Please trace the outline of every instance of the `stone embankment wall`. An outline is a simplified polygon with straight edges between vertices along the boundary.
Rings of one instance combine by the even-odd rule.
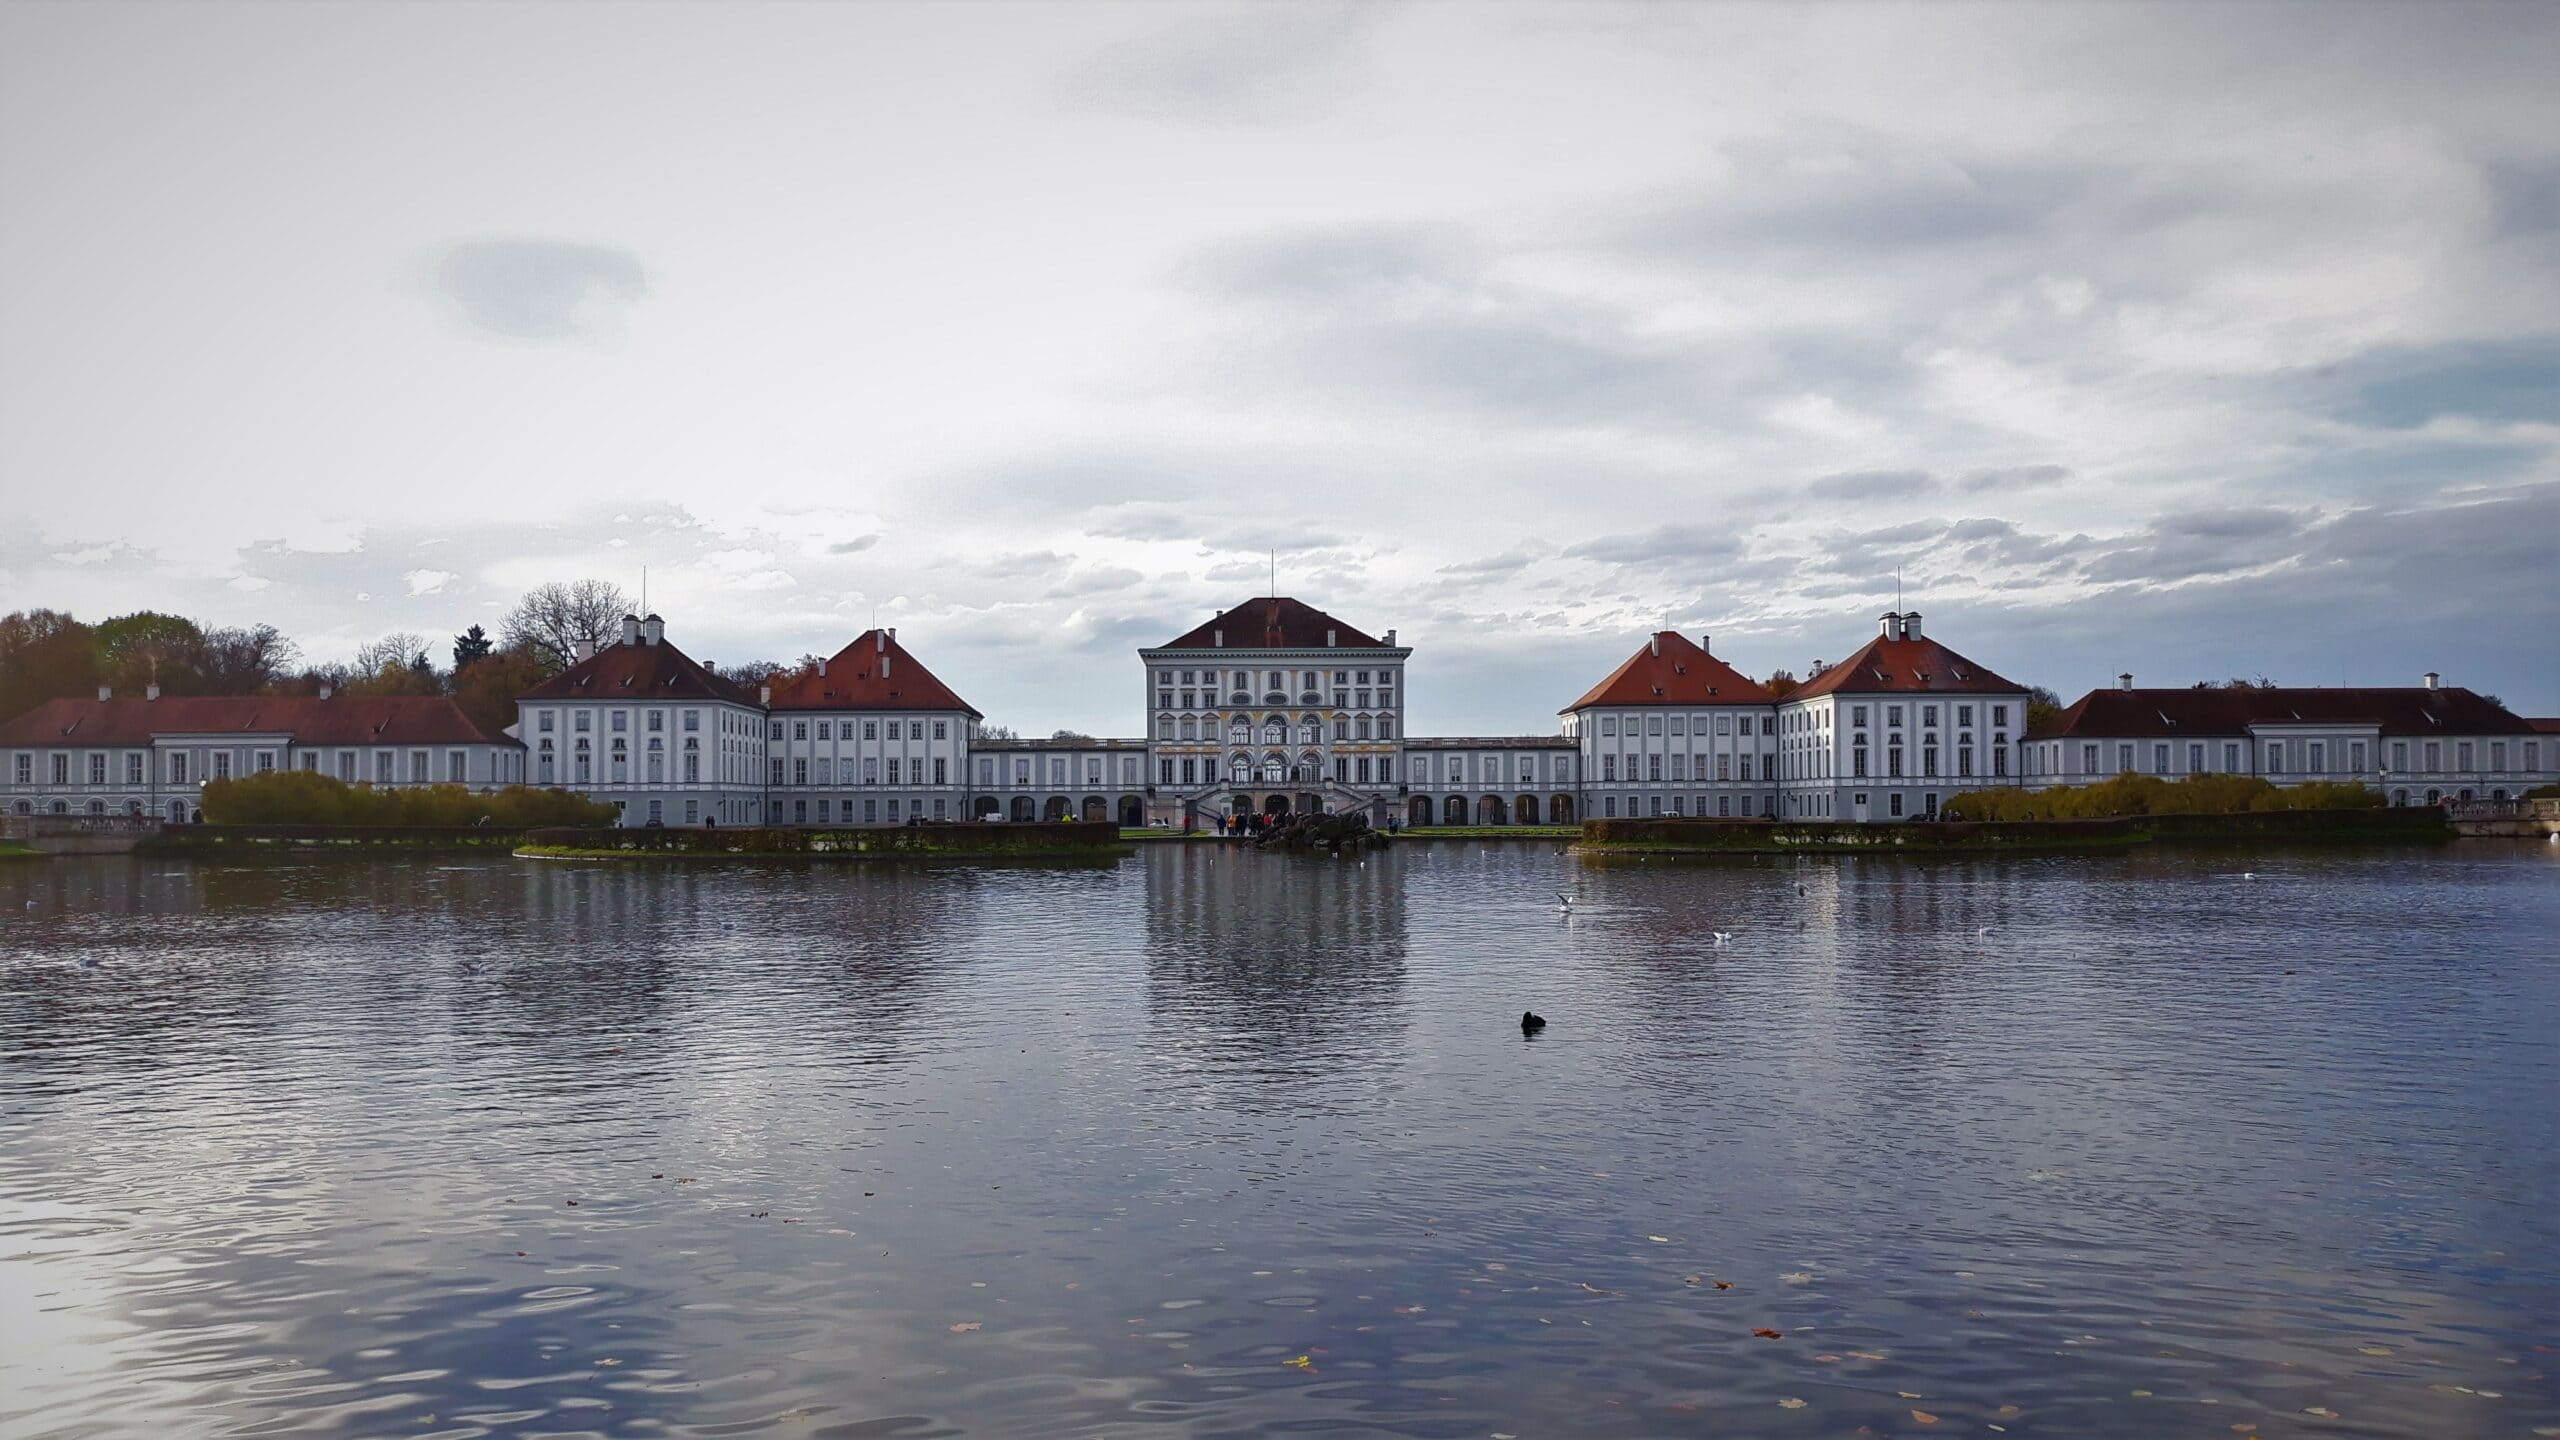
[[[508,853],[522,840],[523,831],[496,827],[451,827],[236,825],[205,825],[169,826],[137,843],[135,853],[158,856],[208,858],[253,858],[264,855],[307,856],[316,853],[453,852]]]
[[[2401,843],[2439,841],[2452,834],[2440,809],[2410,807],[2395,809],[2277,811],[2026,822],[1917,822],[1901,824],[1692,819],[1594,820],[1583,824],[1580,848],[1590,851],[1663,851],[1689,853],[1894,852],[1927,853],[1974,851],[2095,849],[2155,843]]]
[[[1110,856],[1124,849],[1115,821],[993,824],[969,823],[890,827],[790,828],[536,829],[526,833],[519,853],[536,857],[568,855],[686,858],[832,858],[849,859],[954,856],[986,857],[1071,855]]]

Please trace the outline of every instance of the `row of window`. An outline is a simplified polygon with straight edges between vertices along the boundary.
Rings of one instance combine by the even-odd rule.
[[[889,757],[885,761],[878,757],[862,757],[858,774],[855,760],[848,758],[838,765],[823,757],[813,760],[806,758],[774,758],[769,761],[769,784],[778,785],[788,783],[795,786],[935,784],[950,784],[948,757],[931,758],[928,781],[927,760],[917,759],[903,763],[901,757]],[[789,766],[789,781],[785,780],[785,763]]]
[[[269,748],[250,752],[216,749],[208,751],[180,750],[156,751],[163,759],[160,783],[181,786],[232,778],[237,773],[270,773],[277,768],[278,752]],[[350,783],[367,780],[380,784],[436,782],[432,750],[407,750],[405,767],[401,764],[402,752],[387,749],[370,751],[336,750],[334,774]],[[117,783],[108,753],[89,752],[79,772],[85,785],[101,786]],[[133,787],[150,783],[147,752],[136,750],[123,753],[121,784]],[[47,783],[61,787],[74,784],[74,754],[56,750],[47,756]],[[464,784],[470,780],[467,750],[446,750],[443,781]],[[13,756],[11,771],[16,786],[35,785],[35,755],[20,752]],[[320,749],[297,750],[299,769],[318,773],[324,757]],[[371,753],[370,774],[360,756]]]
[[[928,722],[920,719],[899,720],[894,718],[884,721],[875,718],[860,720],[860,740],[881,740],[881,727],[886,724],[888,740],[924,740],[927,735]],[[857,721],[838,722],[822,719],[814,722],[816,740],[854,740]],[[810,740],[812,722],[806,719],[782,720],[770,720],[770,740],[786,739],[785,728],[788,723],[791,740]],[[946,718],[930,721],[930,736],[937,741],[948,739],[950,723]]]
[[[2132,772],[2147,757],[2151,774],[2246,774],[2249,760],[2262,760],[2261,774],[2357,777],[2368,775],[2371,752],[2366,741],[2272,740],[2260,742],[2240,742],[2147,742],[2147,752],[2130,741],[2112,742],[2112,755],[2102,742],[2077,742],[2078,770],[2064,770],[2059,762],[2066,753],[2061,743],[2029,747],[2032,773],[2096,775]],[[2418,741],[2415,753],[2422,773],[2442,772],[2449,752],[2455,773],[2471,773],[2484,745],[2488,772],[2506,772],[2510,749],[2507,741]],[[2396,739],[2387,745],[2389,771],[2409,772],[2413,743]],[[2541,742],[2527,740],[2517,749],[2523,772],[2540,770]],[[2172,769],[2173,758],[2185,760],[2183,772]]]
[[[1167,711],[1216,710],[1222,708],[1220,693],[1214,690],[1158,690],[1155,699],[1157,709]],[[1388,688],[1347,690],[1338,688],[1329,692],[1329,705],[1337,709],[1393,709],[1396,704],[1394,689]],[[1263,692],[1258,703],[1271,704],[1328,704],[1327,693],[1310,686],[1292,698],[1288,691],[1276,688]],[[1257,703],[1255,694],[1246,688],[1226,693],[1224,705],[1248,705]]]
[[[1398,724],[1393,716],[1336,715],[1332,722],[1332,738],[1337,741],[1394,739]],[[1219,741],[1219,717],[1178,717],[1160,713],[1156,720],[1156,740]],[[1323,723],[1315,716],[1305,716],[1292,727],[1283,717],[1267,717],[1260,728],[1261,744],[1289,744],[1294,733],[1296,743],[1315,744],[1323,741]],[[1226,722],[1226,743],[1253,743],[1255,729],[1249,717],[1237,716]]]
[[[1253,687],[1256,672],[1246,670],[1180,669],[1165,668],[1154,671],[1157,689],[1196,685],[1249,689]],[[1337,669],[1330,671],[1330,682],[1337,687],[1349,684],[1365,686],[1375,683],[1393,685],[1399,673],[1391,668],[1377,669]],[[1290,672],[1271,670],[1260,673],[1267,688],[1285,689]],[[1316,689],[1322,672],[1307,670],[1296,672],[1303,689]]]
[[[638,713],[647,732],[661,733],[666,730],[670,712],[662,709],[635,710],[616,708],[606,710],[608,728],[614,732],[628,732],[632,727],[632,716]],[[732,711],[717,711],[719,733],[751,736],[750,718]],[[568,711],[572,730],[582,732],[593,731],[596,709],[579,708]],[[534,718],[536,733],[555,733],[560,712],[552,709],[536,709]],[[702,728],[702,709],[688,708],[680,711],[681,727],[685,732],[699,732]]]

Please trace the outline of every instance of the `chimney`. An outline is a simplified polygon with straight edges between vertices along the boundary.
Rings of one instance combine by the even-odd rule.
[[[1650,655],[1658,657],[1660,653],[1660,638],[1658,634],[1648,638],[1648,651]]]
[[[2120,690],[2130,692],[2133,688],[2133,675],[2129,672],[2120,672],[2118,678]]]
[[[596,647],[594,641],[588,638],[580,638],[575,643],[574,648],[575,660],[581,663],[594,657]]]
[[[1905,612],[1902,618],[1902,632],[1904,638],[1915,640],[1922,638],[1922,615],[1918,612]]]
[[[2429,671],[2424,674],[2423,679],[2424,687],[2428,690],[2433,691],[2439,688],[2440,676],[2439,672]],[[102,689],[102,698],[104,698],[104,693]]]
[[[156,701],[161,696],[161,689],[155,682],[146,686],[146,700]]]
[[[822,678],[826,676],[828,672],[828,660],[821,658],[817,664],[817,673]]]
[[[1397,634],[1396,630],[1391,628],[1386,632],[1385,639],[1386,644],[1391,647],[1395,646],[1397,642],[1396,638]]]
[[[880,653],[885,653],[888,640],[887,631],[875,629],[874,633],[875,639],[875,652]]]
[[[889,641],[895,642],[897,635],[897,628],[893,626],[888,628],[887,634]]]
[[[1711,637],[1709,633],[1702,632],[1699,641],[1699,647],[1703,653],[1710,652],[1710,643]]]
[[[620,644],[627,646],[638,644],[641,625],[638,617],[627,614],[620,621]]]
[[[1896,612],[1887,611],[1879,615],[1879,637],[1890,640],[1898,637],[1900,615]]]
[[[664,622],[660,616],[653,613],[641,620],[641,642],[653,646],[663,642]]]
[[[760,703],[768,708],[771,702],[772,690],[770,682],[759,685]]]
[[[112,688],[107,685],[100,685],[97,689],[97,699],[102,702],[112,700]]]
[[[330,682],[323,680],[318,689],[318,698],[324,701],[332,697],[334,687]]]

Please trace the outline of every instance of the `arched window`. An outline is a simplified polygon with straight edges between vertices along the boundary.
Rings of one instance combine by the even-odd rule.
[[[1261,767],[1261,778],[1267,783],[1281,783],[1286,779],[1287,767],[1285,759],[1277,754],[1270,754],[1265,757]]]
[[[1249,743],[1252,731],[1251,724],[1247,717],[1239,715],[1232,719],[1229,725],[1229,738],[1232,743]]]
[[[1231,781],[1242,784],[1251,778],[1251,764],[1248,756],[1238,755],[1231,758],[1229,772]]]
[[[1286,743],[1287,733],[1285,724],[1279,718],[1275,717],[1266,722],[1262,732],[1263,743],[1267,745],[1276,745]]]
[[[1317,743],[1320,738],[1320,725],[1311,721],[1300,723],[1298,732],[1299,743],[1310,744]]]

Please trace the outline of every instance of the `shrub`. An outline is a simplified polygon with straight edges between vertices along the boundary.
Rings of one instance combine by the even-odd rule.
[[[307,771],[276,771],[244,778],[210,781],[203,788],[204,819],[213,824],[393,827],[468,827],[484,823],[510,830],[549,826],[591,828],[616,823],[615,807],[563,790],[515,786],[493,793],[477,793],[456,784],[378,789]]]
[[[2372,808],[2384,803],[2381,793],[2354,782],[2318,782],[2283,788],[2257,777],[2217,774],[2200,775],[2174,781],[2128,772],[2091,785],[2040,790],[1996,789],[1958,794],[1942,810],[1951,819],[1991,821],[2036,821],[2181,814],[2228,814],[2263,811]]]

